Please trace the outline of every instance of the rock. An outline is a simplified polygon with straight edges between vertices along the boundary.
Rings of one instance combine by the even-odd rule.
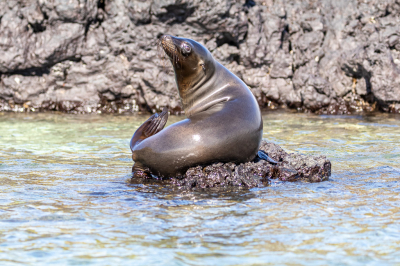
[[[217,163],[210,165],[193,167],[187,170],[184,176],[164,180],[163,182],[168,182],[180,187],[187,188],[203,188],[226,187],[232,186],[249,188],[266,186],[270,183],[270,179],[278,179],[282,181],[296,181],[319,182],[328,180],[331,174],[331,162],[324,156],[313,156],[294,153],[290,154],[286,152],[278,145],[262,141],[260,149],[264,151],[273,159],[280,162],[276,165],[263,160],[256,162],[250,162],[238,165],[231,163]],[[138,177],[134,176],[133,182],[148,176],[142,176]],[[159,177],[153,177],[157,180]]]
[[[162,34],[171,34],[194,39],[204,44],[221,63],[244,80],[254,93],[262,107],[275,108],[281,106],[319,113],[339,114],[377,109],[387,112],[398,112],[400,100],[400,2],[395,0],[345,1],[312,0],[300,1],[267,1],[261,0],[243,1],[203,1],[169,0],[161,1],[125,0],[53,1],[0,1],[0,110],[11,111],[55,110],[75,113],[156,111],[167,105],[173,113],[183,113],[170,64],[163,56],[156,42]]]

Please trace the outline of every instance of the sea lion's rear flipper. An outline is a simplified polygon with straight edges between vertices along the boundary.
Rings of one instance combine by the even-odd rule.
[[[164,107],[162,112],[154,114],[139,127],[134,134],[131,140],[130,145],[132,151],[134,149],[133,148],[136,144],[145,139],[149,137],[154,135],[162,130],[165,126],[168,119],[168,108]]]
[[[149,169],[145,167],[141,164],[139,162],[135,162],[133,166],[132,167],[132,179],[135,178],[144,178],[146,179],[151,177],[151,174]]]
[[[278,162],[269,157],[267,153],[261,150],[259,150],[256,157],[255,161],[258,162],[260,160],[265,160],[271,163],[275,164],[279,163]]]

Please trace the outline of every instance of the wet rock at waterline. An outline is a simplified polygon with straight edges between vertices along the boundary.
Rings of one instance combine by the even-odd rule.
[[[250,162],[238,165],[231,163],[217,163],[206,166],[199,166],[190,168],[183,177],[167,179],[161,182],[169,182],[177,186],[185,188],[206,188],[235,186],[249,188],[267,186],[271,179],[279,179],[283,181],[298,181],[319,182],[328,180],[331,174],[331,162],[324,156],[313,156],[294,153],[287,153],[278,145],[262,141],[260,149],[266,152],[273,159],[280,162],[275,165],[263,160],[256,162]]]
[[[273,108],[281,106],[320,113],[344,114],[354,110],[380,110],[388,112],[400,112],[400,3],[394,0],[348,1],[311,0],[301,1],[274,1],[268,0],[244,1],[187,1],[93,0],[82,2],[77,0],[65,1],[13,1],[0,1],[0,110],[13,111],[53,110],[72,113],[156,111],[167,105],[175,114],[182,111],[174,79],[167,60],[162,61],[158,55],[156,41],[163,33],[194,39],[206,45],[216,59],[245,81],[257,98],[262,107]]]

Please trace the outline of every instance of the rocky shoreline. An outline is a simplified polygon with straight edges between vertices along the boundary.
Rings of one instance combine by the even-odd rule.
[[[154,112],[168,106],[172,113],[183,113],[168,60],[163,59],[157,45],[157,39],[163,34],[182,36],[196,40],[206,45],[216,59],[241,78],[251,89],[262,108],[288,108],[300,111],[331,114],[343,114],[366,111],[400,112],[400,2],[393,0],[370,0],[330,1],[326,0],[290,1],[254,0],[240,1],[184,1],[172,0],[158,1],[100,0],[84,1],[15,1],[0,1],[0,111],[57,111],[71,113],[133,113],[141,111]]]

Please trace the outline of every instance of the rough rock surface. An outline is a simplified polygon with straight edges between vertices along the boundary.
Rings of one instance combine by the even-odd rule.
[[[189,168],[184,176],[170,179],[166,181],[183,188],[207,188],[236,186],[248,188],[267,186],[271,179],[277,178],[283,181],[298,181],[319,182],[328,180],[331,174],[331,162],[324,156],[312,156],[294,153],[290,154],[286,152],[279,146],[275,144],[262,141],[260,149],[266,152],[270,157],[279,162],[275,165],[263,160],[256,162],[250,162],[238,165],[231,163],[218,163],[206,166],[200,166]]]
[[[167,106],[177,114],[181,109],[172,71],[167,60],[161,60],[156,41],[164,33],[192,38],[204,44],[219,61],[245,81],[256,96],[261,106],[273,108],[280,106],[323,113],[347,113],[353,110],[371,110],[378,109],[389,112],[400,112],[400,0],[307,0],[303,1],[243,0],[212,0],[208,1],[166,0],[89,0],[85,1],[75,0],[0,0],[0,110],[22,111],[31,110],[56,110],[68,112],[134,112],[140,110],[155,111]]]

